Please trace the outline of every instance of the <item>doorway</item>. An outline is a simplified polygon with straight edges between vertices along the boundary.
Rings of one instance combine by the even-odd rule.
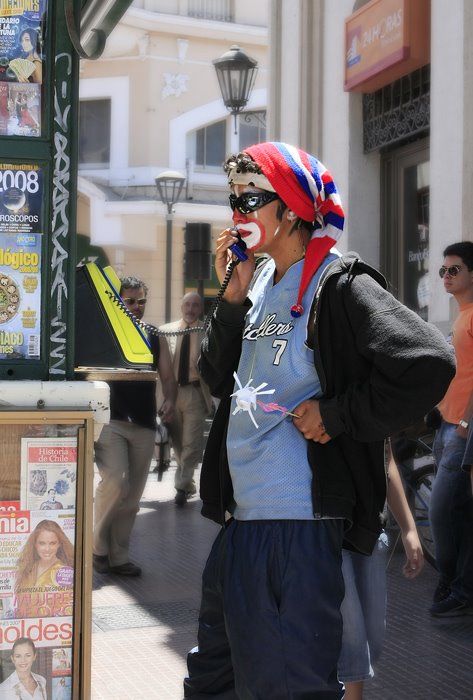
[[[389,282],[390,289],[397,298],[420,315],[423,319],[427,320],[429,293],[428,280],[429,258],[429,212],[430,190],[430,166],[429,139],[422,139],[406,146],[384,153],[381,158],[381,184],[382,188],[381,217],[381,260],[382,270]]]

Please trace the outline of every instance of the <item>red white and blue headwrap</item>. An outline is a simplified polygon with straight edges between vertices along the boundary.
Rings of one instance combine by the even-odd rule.
[[[296,318],[303,313],[301,301],[309,283],[322,261],[341,236],[344,224],[344,214],[337,189],[330,173],[317,158],[296,147],[280,142],[266,142],[243,149],[259,166],[272,187],[288,207],[301,219],[313,223],[314,229],[306,251],[297,302],[291,309],[291,314]]]

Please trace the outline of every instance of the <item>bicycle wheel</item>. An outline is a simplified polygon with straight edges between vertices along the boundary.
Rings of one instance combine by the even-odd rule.
[[[436,569],[435,549],[432,536],[429,518],[429,508],[433,482],[435,475],[435,468],[433,463],[414,470],[410,476],[407,484],[408,488],[408,501],[415,519],[416,525],[421,543],[423,548],[425,559]]]

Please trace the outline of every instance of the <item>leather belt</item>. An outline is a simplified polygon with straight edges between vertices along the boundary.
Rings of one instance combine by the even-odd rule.
[[[196,380],[194,381],[189,382],[186,384],[179,384],[179,387],[192,386],[196,387],[200,387],[200,380]]]

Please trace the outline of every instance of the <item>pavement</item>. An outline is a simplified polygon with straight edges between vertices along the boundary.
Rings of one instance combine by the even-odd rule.
[[[94,574],[92,606],[92,683],[91,700],[182,700],[182,680],[186,673],[186,653],[195,645],[200,594],[201,573],[212,542],[218,531],[218,526],[200,516],[200,499],[196,495],[181,509],[174,504],[173,463],[160,482],[151,470],[132,535],[130,559],[143,567],[143,575],[138,578]],[[431,619],[428,610],[437,581],[436,571],[427,563],[418,579],[409,582],[401,574],[404,558],[398,546],[393,546],[387,570],[388,584],[387,628],[384,650],[374,677],[365,686],[365,700],[472,700],[473,616],[443,620]],[[397,540],[393,531],[391,540]]]

